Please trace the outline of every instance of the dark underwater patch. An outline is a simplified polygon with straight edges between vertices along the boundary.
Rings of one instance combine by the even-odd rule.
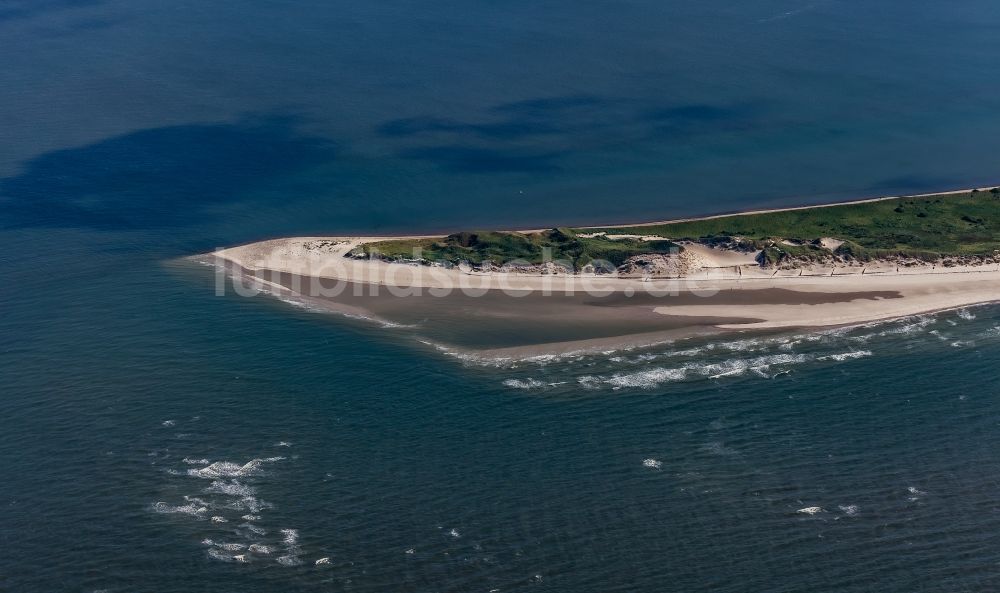
[[[300,170],[333,160],[337,154],[335,145],[323,138],[298,134],[288,118],[269,118],[238,123],[182,125],[141,130],[88,145],[46,153],[26,163],[19,174],[0,180],[0,198],[3,226],[51,226],[121,229],[151,228],[189,224],[207,215],[210,207],[246,199],[251,190],[266,187],[270,182]]]
[[[46,13],[77,8],[83,8],[101,4],[105,0],[5,0],[0,6],[0,23],[39,16]]]

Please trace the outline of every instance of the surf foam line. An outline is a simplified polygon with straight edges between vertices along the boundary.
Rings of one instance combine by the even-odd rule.
[[[915,334],[938,322],[939,312],[838,327],[737,339],[719,340],[697,345],[698,338],[667,339],[639,345],[633,344],[593,349],[580,349],[548,354],[534,354],[522,356],[494,355],[473,350],[464,350],[424,339],[418,341],[445,355],[456,359],[468,365],[492,368],[513,369],[529,364],[541,367],[557,363],[588,362],[595,359],[605,359],[615,363],[634,365],[640,365],[663,359],[691,357],[708,354],[765,352],[774,348],[790,352],[796,345],[804,343],[817,343],[833,345],[841,342],[846,346],[851,342],[866,342],[876,337]],[[860,330],[885,328],[878,332],[856,335]],[[663,349],[681,343],[689,347],[673,349]]]
[[[761,377],[772,378],[771,370],[784,370],[788,367],[812,361],[828,361],[841,362],[871,356],[871,350],[861,350],[827,355],[805,354],[773,354],[750,358],[740,358],[725,360],[720,362],[688,363],[678,367],[661,367],[630,373],[616,373],[609,375],[585,375],[577,379],[578,384],[587,389],[599,389],[606,386],[616,390],[627,388],[650,389],[666,383],[698,379],[719,379],[754,374]]]

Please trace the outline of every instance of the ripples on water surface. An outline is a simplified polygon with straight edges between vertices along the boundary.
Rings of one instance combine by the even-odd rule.
[[[695,339],[645,349],[484,363],[427,350],[419,367],[395,367],[370,357],[354,358],[342,336],[310,314],[281,311],[261,301],[250,307],[260,323],[284,314],[296,329],[262,328],[270,346],[225,373],[219,393],[200,393],[196,380],[170,398],[141,396],[99,404],[100,415],[115,419],[104,431],[62,437],[79,448],[35,467],[50,480],[66,465],[88,468],[84,478],[58,488],[73,500],[51,523],[63,550],[27,563],[63,571],[93,570],[131,548],[130,560],[86,579],[96,589],[131,590],[129,584],[163,575],[157,590],[184,591],[209,585],[366,591],[399,590],[651,590],[668,581],[670,591],[740,591],[764,587],[778,577],[796,591],[819,578],[835,590],[866,590],[888,572],[900,586],[920,591],[927,580],[972,590],[996,582],[993,501],[1000,491],[993,452],[998,411],[987,362],[1000,356],[1000,313],[991,306],[825,332]],[[352,381],[350,367],[330,364],[335,358],[379,368],[384,381],[375,386]],[[275,382],[274,370],[295,361],[302,374],[293,386]],[[452,387],[431,395],[420,384],[432,379]],[[401,346],[387,328],[383,357]]]
[[[0,471],[0,590],[21,593],[361,592],[618,591],[994,591],[1000,588],[999,394],[1000,308],[987,307],[837,332],[693,339],[641,350],[486,364],[418,342],[423,327],[389,327],[292,308],[273,299],[216,298],[210,285],[160,262],[260,238],[611,223],[998,182],[992,140],[1000,130],[1000,12],[995,1],[667,2],[313,2],[6,0],[0,3],[0,114]]]

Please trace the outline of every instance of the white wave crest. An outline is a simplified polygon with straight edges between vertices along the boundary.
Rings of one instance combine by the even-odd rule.
[[[742,375],[749,372],[768,377],[767,371],[773,366],[796,364],[808,361],[807,355],[782,353],[747,359],[732,359],[715,363],[688,363],[680,367],[668,368],[661,367],[632,373],[617,373],[610,376],[587,376],[578,378],[578,382],[584,387],[593,388],[602,384],[610,386],[614,389],[629,388],[652,388],[664,383],[680,381],[693,377],[717,378]]]
[[[154,511],[158,513],[171,514],[185,514],[197,517],[204,517],[208,510],[207,506],[194,503],[190,503],[185,505],[171,505],[165,502],[156,502],[153,506]]]
[[[528,378],[526,379],[508,379],[503,381],[503,385],[515,389],[537,389],[545,386],[546,384],[534,378]]]
[[[246,544],[238,543],[230,543],[219,542],[213,544],[220,549],[230,551],[241,551],[247,549],[248,546]]]
[[[255,488],[235,480],[227,482],[222,480],[214,480],[209,487],[204,490],[208,493],[214,493],[243,498],[249,498],[254,496],[256,492]]]
[[[839,505],[838,509],[842,511],[846,516],[851,517],[857,516],[859,514],[860,510],[858,505]]]
[[[928,316],[918,316],[915,321],[909,321],[910,317],[905,323],[889,328],[877,333],[878,336],[903,335],[909,335],[920,331],[937,322],[936,318]]]
[[[225,506],[225,508],[238,511],[247,512],[251,514],[256,514],[266,509],[273,508],[272,504],[254,497],[250,496],[234,500]]]
[[[869,350],[859,350],[857,351],[852,351],[843,353],[827,355],[818,357],[817,360],[823,361],[824,360],[833,360],[839,362],[872,356],[872,352]]]
[[[215,479],[231,477],[241,477],[257,475],[262,471],[262,468],[265,464],[272,463],[285,459],[284,457],[271,457],[262,459],[254,459],[244,464],[240,464],[228,461],[220,461],[212,463],[202,468],[188,470],[188,475],[209,479]]]
[[[215,548],[211,548],[207,550],[207,555],[213,559],[225,562],[231,562],[236,561],[233,555],[229,554],[224,551]]]
[[[661,368],[627,374],[619,374],[599,380],[602,382],[615,388],[637,387],[642,388],[652,388],[662,383],[667,382],[683,380],[687,374],[686,369],[682,368],[673,369]]]

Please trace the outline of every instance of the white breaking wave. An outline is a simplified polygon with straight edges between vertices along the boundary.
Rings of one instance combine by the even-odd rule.
[[[266,509],[273,508],[273,505],[265,501],[252,497],[245,497],[233,501],[226,505],[225,508],[255,514],[260,512]]]
[[[598,389],[605,386],[614,389],[632,388],[649,389],[665,383],[676,382],[700,378],[717,379],[741,376],[750,374],[770,378],[790,372],[787,367],[804,363],[811,360],[843,362],[874,355],[871,350],[854,350],[847,352],[823,355],[786,352],[767,354],[749,358],[736,358],[713,362],[703,362],[691,361],[675,367],[660,366],[633,372],[619,372],[608,375],[588,375],[577,377],[577,383],[585,389]],[[805,336],[800,339],[745,340],[725,345],[712,344],[703,348],[684,351],[684,355],[713,350],[749,351],[762,347],[775,347],[785,351],[784,346],[799,343]],[[830,334],[817,337],[815,341],[831,339]],[[672,355],[668,353],[656,357]]]
[[[366,321],[375,323],[386,329],[405,328],[412,328],[419,327],[415,324],[403,324],[375,317],[343,312],[327,310],[324,309],[319,312],[329,312],[338,313],[347,318]]]
[[[932,330],[928,333],[938,338],[939,340],[944,341],[949,341],[950,339],[949,337],[941,333],[937,330]]]
[[[973,320],[977,317],[972,312],[967,309],[961,309],[957,311],[957,315],[961,318],[965,320]]]
[[[188,475],[209,479],[214,479],[230,477],[240,477],[257,475],[262,471],[262,467],[268,463],[272,463],[286,459],[283,457],[270,457],[272,458],[254,459],[242,465],[228,461],[220,461],[212,463],[205,467],[197,469],[192,469],[188,470]]]
[[[853,517],[858,515],[860,510],[857,505],[839,505],[838,509],[842,511],[846,516]]]
[[[536,379],[529,378],[527,379],[508,379],[503,381],[503,385],[515,389],[534,389],[544,387],[546,384]]]
[[[824,512],[824,508],[817,506],[810,506],[812,507],[807,507],[799,509],[795,512],[804,514],[813,515]]]
[[[517,361],[510,357],[485,357],[478,355],[459,351],[440,344],[424,340],[419,340],[419,342],[432,347],[444,354],[455,358],[467,364],[474,364],[480,366],[502,368],[510,366]]]
[[[279,300],[294,307],[313,313],[334,313],[333,309],[327,309],[313,305],[304,301],[291,297],[276,294],[266,290],[261,292],[264,292],[270,294]]]
[[[246,549],[249,547],[245,544],[237,543],[230,543],[219,542],[213,544],[220,549],[230,551],[241,551]]]
[[[233,555],[227,553],[223,551],[219,550],[215,548],[211,548],[207,550],[207,555],[212,558],[216,560],[227,562],[231,562],[236,561]]]
[[[299,531],[296,529],[286,529],[280,529],[283,536],[283,543],[285,547],[285,554],[277,558],[277,562],[286,566],[296,566],[303,563],[300,557],[302,550],[298,544],[299,538]]]
[[[642,465],[647,468],[654,469],[662,469],[662,462],[656,459],[648,458],[643,460]]]
[[[858,351],[853,351],[837,354],[826,355],[818,357],[817,360],[832,360],[840,362],[847,360],[849,360],[872,356],[872,352],[869,350],[860,350]]]
[[[765,377],[772,366],[799,364],[809,359],[805,354],[774,354],[748,359],[733,359],[716,363],[688,363],[682,366],[673,368],[657,368],[631,373],[617,373],[610,376],[586,376],[577,378],[582,387],[593,388],[603,384],[610,386],[614,389],[629,388],[652,388],[667,382],[681,381],[691,377],[702,377],[717,378],[740,375],[751,372]]]
[[[255,488],[235,480],[228,482],[220,480],[216,480],[204,491],[210,493],[215,493],[245,498],[253,496],[256,492]]]
[[[190,503],[185,505],[171,505],[165,502],[158,502],[153,505],[154,512],[169,514],[184,514],[199,517],[204,517],[208,510],[207,506],[194,503]]]
[[[151,506],[153,511],[160,513],[185,514],[200,520],[208,520],[219,525],[214,529],[236,536],[241,541],[229,542],[204,539],[202,543],[206,546],[208,556],[219,561],[245,563],[266,556],[281,554],[274,560],[285,567],[302,565],[304,552],[299,544],[300,535],[298,529],[281,529],[280,541],[265,541],[268,530],[249,521],[261,521],[261,510],[272,508],[271,504],[256,498],[257,488],[253,484],[255,476],[266,475],[267,466],[282,461],[285,457],[277,456],[265,458],[255,458],[245,463],[226,461],[211,462],[203,458],[183,458],[183,463],[195,467],[174,474],[212,480],[202,490],[204,498],[193,496],[184,496],[185,504],[174,505],[159,501]],[[240,511],[244,522],[233,528],[223,524],[231,522],[224,515],[211,513],[212,509],[227,509]],[[276,446],[291,446],[290,442],[281,441]]]
[[[876,336],[905,335],[913,334],[920,331],[937,322],[936,318],[928,316],[918,316],[915,321],[908,322],[898,326],[889,328],[877,333]],[[881,322],[885,324],[890,322]]]

